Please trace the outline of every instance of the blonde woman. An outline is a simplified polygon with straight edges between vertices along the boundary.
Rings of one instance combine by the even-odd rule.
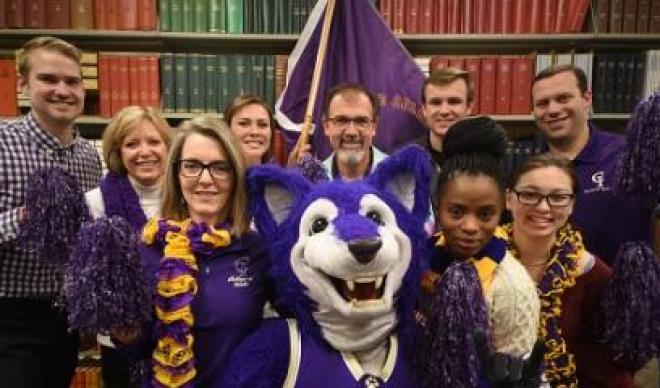
[[[250,230],[245,181],[245,165],[240,146],[224,122],[209,117],[201,117],[184,122],[180,128],[181,132],[174,142],[168,159],[164,182],[160,220],[153,220],[145,227],[143,239],[147,245],[161,254],[156,274],[155,321],[151,337],[157,342],[152,353],[152,382],[156,385],[185,385],[205,386],[220,375],[230,353],[244,337],[253,331],[261,320],[263,307],[268,295],[267,270],[270,264],[258,235]],[[177,346],[173,346],[172,338],[177,339]]]
[[[171,141],[171,129],[159,112],[151,107],[129,106],[117,113],[104,132],[102,140],[102,153],[108,172],[101,182],[99,187],[86,193],[86,200],[92,216],[96,219],[105,216],[119,216],[128,221],[136,233],[140,233],[147,220],[159,214],[161,183],[165,169],[167,154]],[[102,376],[105,388],[131,387],[128,364],[118,353],[108,335],[100,335],[96,338],[101,346]]]

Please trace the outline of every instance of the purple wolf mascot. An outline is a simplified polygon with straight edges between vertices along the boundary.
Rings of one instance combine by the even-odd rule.
[[[313,184],[297,173],[270,166],[257,167],[249,172],[248,183],[256,225],[268,242],[272,260],[272,272],[276,285],[278,308],[287,312],[289,319],[269,319],[236,350],[223,378],[214,385],[223,388],[246,387],[394,387],[416,387],[410,351],[414,328],[413,312],[419,286],[420,268],[425,237],[423,225],[429,214],[429,183],[431,171],[430,159],[421,148],[411,146],[381,162],[370,176],[359,182],[326,182]]]

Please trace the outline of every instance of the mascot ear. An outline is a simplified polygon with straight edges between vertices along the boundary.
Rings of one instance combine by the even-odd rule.
[[[424,149],[416,145],[411,145],[403,148],[379,163],[374,172],[366,178],[367,182],[379,189],[390,193],[411,213],[424,219],[430,215],[430,195],[429,188],[432,170],[430,158]]]
[[[296,172],[288,171],[276,166],[266,165],[254,167],[248,170],[247,177],[248,194],[250,201],[250,207],[258,230],[268,236],[274,236],[279,226],[288,218],[295,203],[300,197],[309,191],[310,182]]]

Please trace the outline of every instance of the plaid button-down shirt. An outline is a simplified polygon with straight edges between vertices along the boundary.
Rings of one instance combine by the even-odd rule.
[[[40,259],[37,253],[17,247],[15,241],[19,226],[18,208],[24,205],[28,179],[33,172],[39,168],[58,166],[76,178],[83,192],[91,190],[97,186],[101,177],[101,164],[97,150],[76,132],[72,143],[63,147],[57,138],[40,127],[31,114],[14,121],[0,123],[0,297],[50,299],[60,291],[61,279],[54,267],[47,264],[47,260]]]

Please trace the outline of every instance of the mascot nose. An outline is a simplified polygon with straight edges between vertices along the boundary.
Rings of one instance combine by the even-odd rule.
[[[366,238],[364,239],[354,239],[348,242],[348,247],[350,251],[359,263],[366,264],[370,262],[374,259],[377,252],[382,246],[382,242],[380,238]]]

